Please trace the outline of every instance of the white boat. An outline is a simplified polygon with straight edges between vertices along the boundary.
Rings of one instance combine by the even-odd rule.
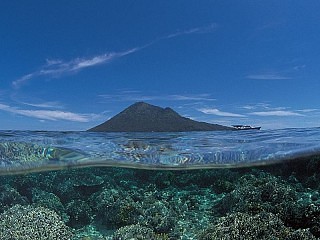
[[[235,128],[235,130],[259,130],[262,128],[260,127],[254,127],[247,125],[233,125],[231,126]]]

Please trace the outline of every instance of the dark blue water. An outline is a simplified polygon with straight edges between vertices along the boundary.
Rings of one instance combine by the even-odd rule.
[[[228,239],[232,240],[245,239],[320,239],[320,128],[294,129],[246,131],[173,133],[105,133],[69,132],[0,131],[0,221],[0,239],[31,239],[35,240],[58,239],[66,240],[147,239],[163,240],[172,239]]]

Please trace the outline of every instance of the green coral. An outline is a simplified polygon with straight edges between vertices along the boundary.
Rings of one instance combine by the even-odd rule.
[[[97,218],[101,220],[102,223],[108,225],[112,227],[120,227],[136,223],[137,219],[140,214],[138,209],[138,205],[129,195],[129,194],[123,191],[115,189],[104,189],[103,191],[93,194],[90,198],[91,206]]]
[[[69,228],[62,222],[60,216],[53,211],[46,208],[41,207],[27,206],[15,205],[0,215],[0,239],[28,240],[52,240],[56,239],[63,240],[69,240],[73,235]]]
[[[112,240],[132,239],[139,240],[145,240],[149,239],[160,240],[154,232],[150,228],[138,225],[138,224],[134,225],[130,225],[119,228],[114,234]]]
[[[245,213],[237,213],[231,214],[226,217],[219,218],[217,222],[213,225],[204,231],[198,237],[199,240],[226,240],[224,239],[233,240],[254,240],[259,239],[263,240],[272,239],[276,240],[285,239],[285,240],[294,239],[309,240],[316,239],[310,232],[308,229],[303,229],[295,230],[289,227],[286,227],[282,221],[275,215],[271,213],[262,212],[253,216]]]
[[[81,200],[77,199],[78,200],[73,200],[66,204],[66,210],[70,217],[70,219],[68,223],[69,226],[76,228],[82,227],[88,224],[90,224],[93,219],[93,215],[92,210],[86,201]]]
[[[23,196],[14,188],[7,184],[0,186],[0,212],[16,204],[26,205],[29,203],[28,199],[24,196]]]
[[[32,201],[33,205],[38,206],[44,207],[52,210],[56,212],[61,216],[63,221],[66,222],[70,221],[69,220],[69,216],[66,213],[65,208],[61,202],[59,197],[53,193],[47,192],[40,189],[35,188],[33,189],[32,190]]]
[[[313,201],[311,197],[312,193],[310,189],[305,192],[301,192],[300,184],[289,183],[289,182],[280,177],[277,177],[265,172],[253,171],[252,174],[246,174],[241,177],[238,182],[235,189],[231,192],[226,194],[213,208],[214,213],[223,216],[229,213],[244,212],[253,215],[263,212],[267,212],[275,214],[283,221],[285,225],[297,229],[301,228],[302,229],[309,228],[315,237],[320,237],[320,208],[318,203]],[[316,197],[316,193],[312,195]]]

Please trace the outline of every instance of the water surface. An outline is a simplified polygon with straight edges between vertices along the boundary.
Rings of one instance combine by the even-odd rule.
[[[257,165],[266,165],[277,162],[293,160],[320,155],[320,128],[308,128],[297,129],[232,131],[190,132],[168,133],[94,133],[90,132],[28,131],[0,131],[0,174],[7,174],[24,172],[41,171],[79,167],[106,166],[151,169],[172,169],[176,170],[187,169],[220,168],[252,166]]]

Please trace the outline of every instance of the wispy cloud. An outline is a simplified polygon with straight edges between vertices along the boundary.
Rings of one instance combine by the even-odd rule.
[[[266,116],[280,116],[278,117],[285,116],[305,116],[310,113],[315,113],[319,111],[319,109],[310,108],[302,109],[297,109],[293,110],[289,107],[275,107],[270,104],[266,103],[258,103],[254,104],[250,104],[239,107],[248,111],[250,111],[246,114],[252,115],[265,117]]]
[[[257,74],[253,75],[247,75],[246,77],[247,79],[264,80],[284,80],[293,79],[290,77],[285,76],[278,74]]]
[[[30,80],[34,78],[43,76],[51,78],[59,77],[66,74],[74,73],[86,68],[92,67],[98,65],[109,63],[117,59],[122,57],[136,52],[140,50],[139,48],[133,48],[126,51],[120,52],[115,52],[107,53],[89,58],[77,58],[66,62],[59,60],[47,60],[47,64],[41,67],[38,71],[25,75],[18,79],[12,82],[13,88],[18,88],[25,83]]]
[[[40,108],[50,108],[61,109],[64,107],[58,102],[48,102],[36,103],[22,102],[18,102],[24,105]]]
[[[118,94],[108,94],[100,95],[98,96],[104,99],[104,100],[113,101],[126,101],[130,102],[135,101],[150,101],[154,100],[171,101],[215,101],[215,99],[209,94],[204,93],[202,94],[186,94],[182,95],[182,94],[157,95],[153,94],[154,95],[148,95],[142,94],[138,91],[125,91]]]
[[[62,103],[58,101],[50,101],[44,100],[40,98],[32,96],[20,95],[16,93],[12,93],[14,94],[10,94],[10,96],[11,100],[15,102],[16,104],[29,106],[37,108],[56,109],[63,109],[64,107]]]
[[[191,101],[189,100],[196,101],[215,101],[216,99],[211,97],[210,94],[192,94],[190,95],[170,95],[166,96],[167,98],[171,100],[184,101]]]
[[[313,112],[317,112],[320,110],[318,109],[300,109],[296,111],[299,112],[308,113]]]
[[[251,115],[262,116],[277,116],[281,117],[292,116],[303,116],[305,115],[295,112],[291,111],[278,110],[274,111],[261,111],[248,113]]]
[[[293,70],[298,71],[302,70],[306,68],[306,64],[300,64],[302,65],[297,65],[293,67]]]
[[[55,110],[31,110],[21,109],[4,104],[0,104],[0,110],[12,113],[29,117],[37,118],[43,120],[54,120],[52,121],[60,120],[64,120],[78,122],[88,122],[97,116],[94,114],[80,114],[71,112]]]
[[[219,116],[228,117],[245,117],[245,115],[234,113],[221,111],[215,108],[199,108],[201,109],[197,109],[197,110],[206,114],[210,114]]]
[[[149,101],[157,99],[157,97],[152,95],[145,95],[133,93],[131,93],[126,94],[105,94],[99,95],[100,98],[104,100],[111,101],[123,102],[140,101]]]
[[[271,111],[285,110],[289,108],[287,107],[274,107],[270,105],[272,104],[264,103],[257,103],[253,104],[250,104],[242,106],[240,106],[240,108],[248,110],[254,110],[258,109],[262,110],[260,109]]]
[[[201,34],[214,32],[218,28],[218,24],[214,23],[212,23],[206,26],[198,27],[185,30],[179,30],[176,32],[160,38],[161,39],[168,39],[173,38],[184,35],[197,34]]]
[[[153,45],[160,41],[177,37],[184,35],[209,33],[215,31],[217,27],[217,24],[213,23],[207,26],[198,27],[185,30],[180,30],[176,32],[156,39],[142,46],[129,49],[129,50],[118,52],[110,52],[88,58],[76,58],[69,61],[58,60],[54,59],[47,59],[45,65],[38,70],[31,73],[27,74],[12,82],[12,86],[17,89],[21,87],[22,85],[35,78],[39,77],[56,78],[69,74],[75,73],[81,70],[95,66],[109,63],[115,60],[128,55],[135,53]]]

